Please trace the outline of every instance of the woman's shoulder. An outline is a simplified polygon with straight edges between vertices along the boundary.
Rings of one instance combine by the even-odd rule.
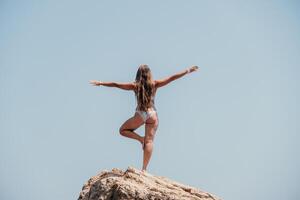
[[[157,80],[153,80],[152,83],[156,89],[157,86]]]

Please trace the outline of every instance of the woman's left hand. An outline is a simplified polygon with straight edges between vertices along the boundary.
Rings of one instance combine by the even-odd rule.
[[[190,70],[189,68],[190,72],[193,72],[199,69],[199,67],[195,65],[191,66]]]
[[[101,84],[101,82],[96,80],[90,80],[90,84],[93,84],[95,86],[100,86]]]

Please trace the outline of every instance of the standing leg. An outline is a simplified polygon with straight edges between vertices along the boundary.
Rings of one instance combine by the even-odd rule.
[[[146,171],[147,167],[151,157],[153,150],[153,142],[154,138],[158,125],[158,118],[156,113],[155,115],[153,115],[146,121],[145,128],[145,145],[143,157],[143,164],[142,171]]]

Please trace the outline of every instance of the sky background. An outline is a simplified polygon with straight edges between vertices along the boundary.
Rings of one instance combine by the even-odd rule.
[[[196,72],[183,77],[158,90],[155,101],[160,122],[155,138],[153,155],[148,167],[149,173],[165,177],[209,192],[228,200],[279,200],[283,199],[294,200],[300,199],[300,146],[299,103],[300,26],[299,1],[286,0],[262,1],[195,1],[142,1],[138,0],[122,1],[73,1],[69,0],[53,1],[0,1],[0,177],[0,199],[7,200],[26,199],[30,200],[77,199],[84,183],[91,177],[106,169],[119,168],[125,170],[130,166],[140,169],[142,165],[142,152],[140,143],[121,136],[118,131],[123,122],[133,116],[136,103],[133,92],[107,87],[96,87],[89,84],[89,80],[129,82],[134,80],[139,64],[148,64],[156,80],[181,71],[192,65],[197,65],[201,68]],[[136,131],[144,136],[144,126]]]

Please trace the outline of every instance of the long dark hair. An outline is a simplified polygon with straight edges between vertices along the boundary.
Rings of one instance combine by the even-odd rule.
[[[153,82],[152,80],[152,76],[151,71],[147,64],[141,64],[138,69],[136,74],[135,85],[135,95],[137,99],[138,110],[147,111],[148,108],[153,106],[152,97],[154,94],[155,87]]]

